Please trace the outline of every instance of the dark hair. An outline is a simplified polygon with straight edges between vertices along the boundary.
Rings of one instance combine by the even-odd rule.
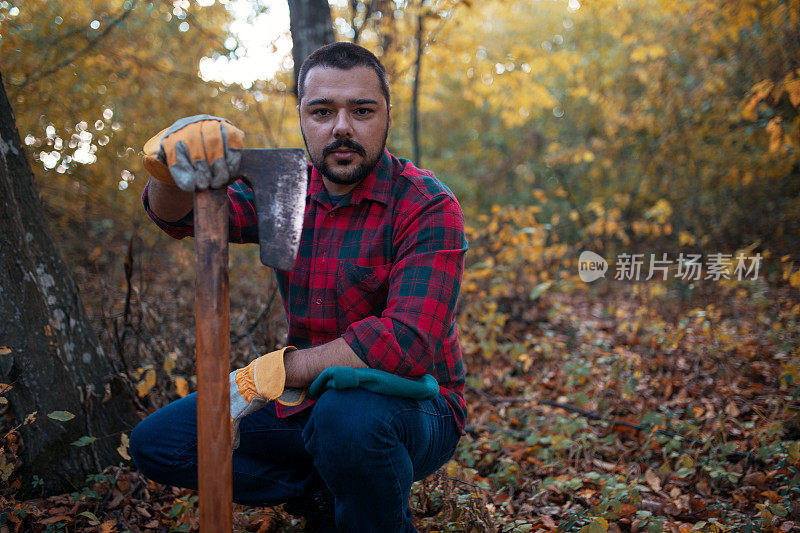
[[[390,100],[388,77],[385,68],[374,54],[362,46],[349,42],[338,42],[325,45],[312,52],[304,61],[299,70],[297,86],[298,101],[302,100],[306,76],[311,69],[318,66],[346,70],[361,66],[372,68],[377,74],[381,89],[388,107]]]

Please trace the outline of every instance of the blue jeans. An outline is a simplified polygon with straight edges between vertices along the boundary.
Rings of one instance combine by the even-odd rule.
[[[329,490],[334,499],[335,527],[341,531],[366,532],[414,532],[408,502],[411,484],[433,473],[452,456],[460,436],[451,410],[441,395],[431,400],[419,401],[382,395],[359,389],[340,390],[328,389],[312,408],[287,418],[277,418],[273,403],[242,419],[240,447],[233,452],[233,498],[235,502],[253,506],[271,506],[309,496],[321,490]],[[170,404],[150,415],[135,427],[130,439],[130,452],[139,470],[148,477],[160,483],[195,489],[197,484],[196,396],[192,394]]]

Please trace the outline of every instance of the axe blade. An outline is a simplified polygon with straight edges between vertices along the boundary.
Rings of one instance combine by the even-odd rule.
[[[299,246],[304,216],[307,185],[307,165],[304,149],[241,149],[242,157],[238,175],[247,182],[254,191],[257,215],[261,262],[265,265],[281,270],[288,271],[293,269]]]

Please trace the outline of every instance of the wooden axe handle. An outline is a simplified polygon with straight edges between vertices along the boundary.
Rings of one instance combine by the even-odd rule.
[[[196,276],[196,301],[195,305],[196,341],[198,456],[199,469],[198,474],[200,530],[204,532],[232,532],[232,449],[229,398],[230,342],[229,284],[228,273],[228,201],[226,189],[196,192],[194,196],[194,217]]]

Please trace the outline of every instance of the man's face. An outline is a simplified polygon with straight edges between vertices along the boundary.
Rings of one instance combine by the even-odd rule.
[[[380,160],[385,145],[390,123],[389,111],[376,72],[368,67],[357,67],[347,70],[319,67],[315,67],[307,72],[303,97],[299,106],[301,130],[312,162],[322,175],[327,189],[332,194],[345,194],[368,175]]]

